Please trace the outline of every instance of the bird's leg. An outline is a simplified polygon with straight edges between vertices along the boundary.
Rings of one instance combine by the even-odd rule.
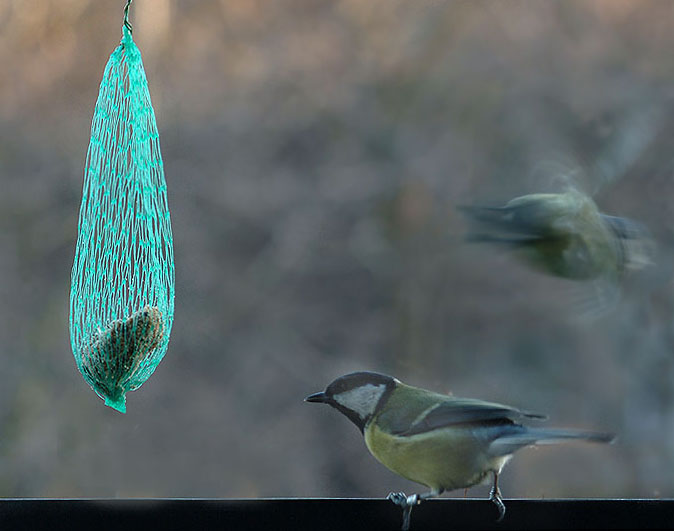
[[[494,482],[491,490],[489,500],[493,502],[497,507],[499,512],[499,516],[496,521],[499,522],[503,519],[506,511],[506,509],[502,499],[500,490],[498,486],[498,472],[493,471],[494,478]]]
[[[423,494],[413,494],[409,496],[402,492],[396,492],[398,493],[391,492],[386,498],[403,509],[403,518],[402,531],[409,531],[411,512],[413,507],[421,503],[423,500],[440,495],[443,490],[433,490]]]
[[[415,494],[408,496],[403,492],[391,492],[386,498],[403,509],[403,518],[402,531],[406,531],[409,530],[410,523],[410,519],[412,508],[420,502],[419,495]]]

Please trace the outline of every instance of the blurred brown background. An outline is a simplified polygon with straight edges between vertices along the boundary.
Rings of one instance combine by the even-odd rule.
[[[594,195],[603,211],[637,219],[649,225],[666,253],[673,241],[673,154],[674,3],[667,1],[528,1],[354,0],[219,1],[135,0],[131,12],[135,39],[142,52],[161,136],[175,242],[176,288],[175,321],[168,353],[151,379],[129,397],[126,416],[105,407],[77,372],[68,341],[68,299],[84,164],[93,109],[104,66],[121,35],[123,0],[0,0],[0,497],[161,496],[241,497],[272,496],[385,496],[389,491],[418,489],[381,467],[367,452],[357,430],[333,410],[302,403],[303,397],[350,370],[367,369],[390,373],[411,384],[515,405],[550,414],[550,424],[616,431],[621,438],[615,446],[573,445],[522,451],[504,473],[502,486],[506,497],[668,497],[674,495],[674,290],[666,261],[653,281],[630,291],[618,307],[592,322],[577,318],[573,300],[579,285],[534,273],[498,250],[463,243],[464,224],[454,206],[507,200],[517,194],[554,189],[569,178]]]

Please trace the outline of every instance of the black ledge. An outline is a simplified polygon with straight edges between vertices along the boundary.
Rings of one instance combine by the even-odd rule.
[[[244,530],[356,530],[401,529],[401,509],[384,499],[283,498],[263,499],[25,499],[0,499],[0,531],[27,529],[35,530],[86,529],[94,531],[143,529],[217,531]],[[507,512],[502,522],[496,522],[497,508],[486,499],[435,499],[424,502],[412,511],[411,530],[478,529],[510,530],[551,529],[674,529],[674,499],[574,499],[552,500],[530,499],[505,499]]]

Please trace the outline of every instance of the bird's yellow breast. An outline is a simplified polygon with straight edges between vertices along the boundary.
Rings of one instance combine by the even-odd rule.
[[[469,487],[487,480],[491,470],[499,472],[509,457],[493,457],[488,454],[486,442],[476,439],[470,428],[452,427],[439,429],[406,437],[396,436],[381,430],[374,421],[367,425],[364,434],[367,447],[374,457],[392,471],[406,478],[437,490],[450,490]]]

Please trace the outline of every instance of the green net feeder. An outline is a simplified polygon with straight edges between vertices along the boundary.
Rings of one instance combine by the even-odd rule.
[[[127,16],[130,1],[126,5],[122,40],[110,57],[105,69],[93,115],[90,141],[86,161],[76,249],[71,279],[70,316],[71,344],[77,366],[86,381],[107,405],[121,412],[126,412],[126,393],[139,388],[152,374],[166,352],[173,320],[174,300],[173,244],[165,181],[156,122],[140,52],[133,40]]]

